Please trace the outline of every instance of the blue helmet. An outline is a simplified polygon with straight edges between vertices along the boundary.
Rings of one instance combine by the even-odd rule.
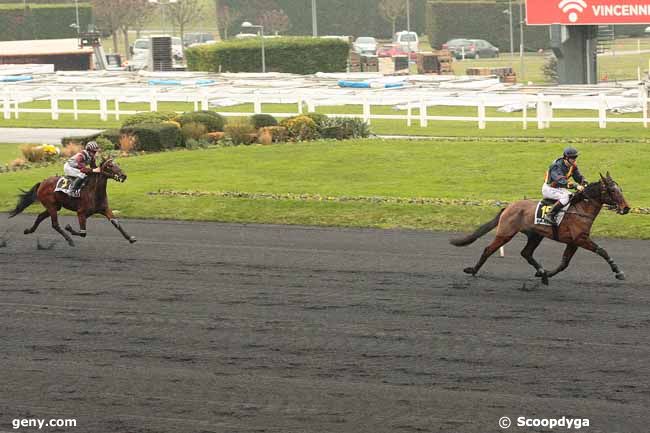
[[[568,147],[564,149],[564,151],[563,156],[566,158],[577,158],[579,155],[578,150],[572,147]]]

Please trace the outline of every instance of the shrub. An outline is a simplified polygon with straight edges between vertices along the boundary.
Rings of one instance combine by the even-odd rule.
[[[271,127],[260,128],[260,135],[268,133],[271,135],[272,141],[274,143],[282,142],[286,142],[288,138],[288,131],[285,127],[281,126],[269,126]]]
[[[349,118],[331,118],[324,121],[321,125],[320,133],[323,138],[343,139],[352,138],[364,138],[369,136],[370,132],[368,124],[361,119]]]
[[[315,112],[310,112],[306,114],[306,116],[312,119],[316,125],[319,130],[322,124],[322,123],[328,119],[328,116],[324,114]]]
[[[193,112],[188,112],[184,113],[176,119],[182,126],[188,123],[198,123],[202,124],[206,127],[208,132],[224,131],[225,120],[221,115],[213,111],[197,111]]]
[[[101,151],[106,152],[110,151],[115,150],[116,147],[114,143],[109,139],[105,137],[101,136],[99,136],[95,141],[99,146]]]
[[[78,153],[83,149],[82,145],[79,143],[71,142],[67,144],[67,145],[63,147],[61,151],[61,155],[66,158],[69,158]]]
[[[127,134],[125,133],[120,135],[118,148],[124,153],[130,153],[137,148],[138,140],[137,136],[133,134]]]
[[[32,144],[26,144],[19,146],[24,159],[30,162],[40,162],[46,160],[46,154],[43,148],[40,146]]]
[[[284,126],[287,130],[289,139],[296,141],[312,140],[318,137],[317,127],[314,121],[310,117],[303,115],[296,116],[286,119],[281,122],[281,126]]]
[[[9,167],[10,169],[14,169],[21,168],[27,166],[27,162],[25,159],[21,158],[17,158],[15,159],[9,163]]]
[[[120,129],[123,134],[128,134],[137,136],[137,150],[154,151],[158,151],[171,148],[178,146],[182,143],[182,137],[179,129],[174,125],[162,123],[142,123]]]
[[[272,116],[268,114],[255,114],[250,117],[251,122],[255,129],[259,129],[265,127],[278,125],[278,121]]]
[[[120,133],[119,129],[107,129],[102,132],[99,136],[105,138],[109,140],[113,143],[114,147],[115,148],[119,148],[119,142],[121,134]]]
[[[234,145],[247,144],[245,145],[251,144],[254,140],[255,129],[250,123],[247,118],[246,120],[239,119],[228,123],[225,128],[225,136],[232,141],[232,144]]]
[[[198,140],[205,136],[207,132],[206,126],[201,123],[193,122],[189,122],[181,127],[181,133],[183,137],[186,142],[190,139],[194,140]]]
[[[208,142],[213,143],[217,142],[223,139],[225,135],[224,132],[210,132],[206,134]]]
[[[266,128],[260,128],[258,131],[258,143],[259,143],[263,145],[268,145],[272,144],[273,140],[273,136],[271,131],[270,131],[268,127],[264,127]]]
[[[171,120],[176,118],[177,114],[173,112],[142,112],[131,116],[125,120],[122,124],[122,128],[128,127],[142,123],[160,123]]]
[[[547,81],[554,83],[558,83],[559,81],[558,65],[557,58],[553,55],[551,55],[546,58],[544,63],[542,66],[542,71],[543,75]]]

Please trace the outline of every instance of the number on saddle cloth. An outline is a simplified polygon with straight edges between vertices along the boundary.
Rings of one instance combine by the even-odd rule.
[[[62,192],[73,198],[78,198],[80,194],[78,191],[75,195],[71,192],[71,188],[76,178],[71,176],[61,176],[57,182],[55,189],[55,192]]]
[[[547,214],[551,212],[552,209],[557,201],[553,199],[544,199],[537,203],[535,214],[535,225],[544,225],[549,226],[552,225],[548,223],[545,218]],[[567,203],[560,211],[556,217],[556,222],[558,226],[564,217],[565,213],[569,206]]]

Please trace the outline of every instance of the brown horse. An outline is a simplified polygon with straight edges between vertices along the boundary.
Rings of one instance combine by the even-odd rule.
[[[542,278],[542,283],[547,285],[549,278],[564,270],[569,264],[578,247],[594,252],[605,259],[618,280],[624,280],[625,276],[605,250],[599,246],[589,237],[591,228],[603,205],[607,204],[617,209],[617,213],[624,215],[629,212],[630,208],[624,197],[621,189],[608,172],[606,176],[600,175],[600,181],[589,184],[583,191],[574,194],[564,217],[555,235],[553,227],[535,224],[536,201],[528,200],[516,201],[500,211],[494,219],[478,228],[475,232],[465,237],[450,240],[451,244],[457,246],[467,246],[496,227],[496,237],[484,250],[479,260],[474,267],[465,268],[464,272],[472,275],[476,274],[484,263],[495,251],[508,242],[519,232],[523,233],[528,237],[528,241],[521,254],[536,270],[536,276]],[[533,258],[533,252],[545,237],[567,244],[560,264],[555,270],[548,272]]]
[[[63,207],[72,211],[76,211],[80,228],[78,232],[68,225],[64,228],[74,236],[86,237],[86,224],[87,218],[96,213],[104,215],[120,232],[130,243],[136,242],[136,238],[128,235],[114,215],[108,204],[106,189],[108,178],[113,179],[119,182],[124,182],[127,177],[112,159],[101,161],[99,173],[92,173],[88,175],[86,185],[82,190],[79,198],[73,198],[60,191],[55,192],[56,185],[60,177],[56,176],[50,177],[36,184],[28,191],[24,191],[19,196],[18,204],[14,210],[10,212],[10,217],[16,216],[37,200],[47,209],[38,215],[32,227],[24,230],[24,234],[29,234],[34,232],[42,221],[49,216],[52,223],[52,227],[64,237],[70,246],[75,246],[71,236],[62,229],[58,222],[58,211]]]

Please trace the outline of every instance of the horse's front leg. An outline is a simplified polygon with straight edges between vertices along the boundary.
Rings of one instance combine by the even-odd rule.
[[[87,233],[86,230],[87,216],[85,212],[79,211],[77,214],[80,230],[76,231],[70,224],[66,225],[65,229],[73,235],[75,236],[86,237]]]
[[[531,231],[526,233],[528,240],[526,246],[522,249],[521,254],[527,261],[532,266],[537,270],[535,276],[542,278],[542,282],[544,285],[548,285],[548,278],[547,271],[534,259],[533,254],[535,250],[539,245],[543,239],[543,236]]]
[[[115,228],[117,228],[124,237],[126,239],[131,243],[134,243],[138,240],[134,236],[130,236],[125,230],[120,223],[114,216],[111,209],[107,208],[102,214],[112,223]]]
[[[605,250],[596,244],[594,241],[587,237],[587,238],[580,240],[577,244],[581,247],[593,252],[604,258],[610,266],[611,270],[615,273],[615,277],[620,280],[625,280],[625,274],[620,270],[618,266]]]
[[[70,246],[75,246],[75,245],[72,239],[60,226],[58,222],[58,217],[56,208],[48,208],[48,212],[51,219],[52,227],[63,236]]]
[[[557,268],[547,274],[549,278],[557,274],[567,268],[570,262],[578,247],[577,245],[573,244],[568,244],[565,249],[562,258],[561,262]]]

